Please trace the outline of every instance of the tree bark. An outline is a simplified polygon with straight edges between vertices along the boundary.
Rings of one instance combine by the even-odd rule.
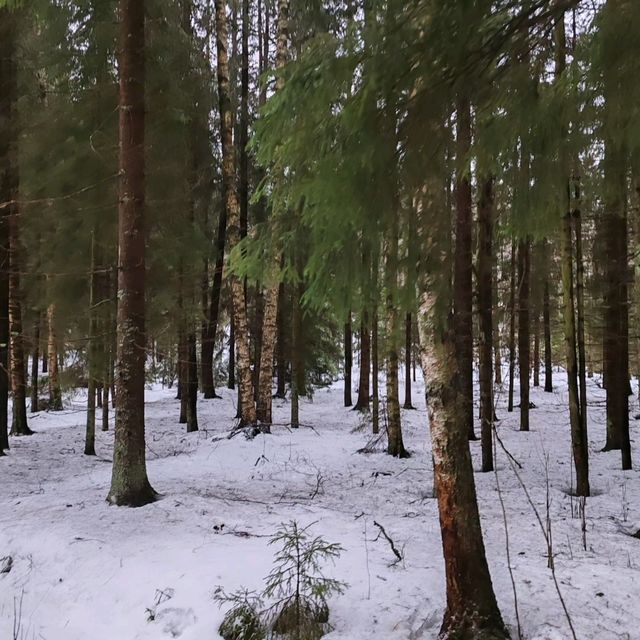
[[[47,309],[48,335],[48,347],[47,351],[48,355],[48,381],[49,403],[49,410],[58,411],[63,410],[62,396],[59,377],[58,354],[58,344],[56,328],[56,323],[55,304],[51,303]]]
[[[186,416],[187,432],[193,432],[198,430],[197,406],[198,378],[197,348],[195,331],[191,331],[186,338],[186,354],[187,358],[186,367],[186,394]]]
[[[478,206],[478,249],[477,272],[479,320],[480,329],[479,344],[479,373],[482,459],[482,472],[493,471],[493,372],[492,368],[493,326],[492,309],[493,293],[492,289],[493,281],[492,275],[493,253],[493,177],[487,177],[482,181],[480,198]]]
[[[512,412],[514,407],[514,385],[515,363],[515,355],[516,347],[515,343],[516,323],[516,319],[517,315],[516,310],[516,244],[512,238],[511,245],[510,270],[510,283],[509,306],[510,323],[509,328],[509,375],[508,398],[508,412]]]
[[[412,315],[409,311],[405,317],[405,396],[403,408],[406,410],[413,410],[412,400],[411,377],[412,345]]]
[[[87,348],[87,357],[88,361],[87,372],[88,378],[86,428],[84,455],[96,455],[95,446],[96,399],[98,372],[98,321],[96,304],[97,288],[95,232],[91,233],[91,268],[89,282],[89,334]]]
[[[31,386],[30,409],[31,414],[39,411],[39,386],[38,382],[39,366],[39,356],[40,334],[41,315],[40,310],[35,310],[36,318],[34,321],[33,332],[33,344],[31,366]]]
[[[358,397],[354,409],[361,411],[368,410],[370,406],[370,385],[371,363],[371,351],[369,323],[369,315],[367,310],[363,308],[360,326],[360,361],[358,391]]]
[[[457,167],[455,200],[456,208],[456,235],[454,265],[454,313],[456,344],[456,355],[459,373],[461,412],[460,418],[463,422],[470,440],[475,440],[473,408],[473,324],[472,291],[472,202],[471,183],[467,172],[468,166],[468,156],[471,146],[471,112],[469,100],[460,98],[457,105],[457,130],[456,135]]]
[[[12,118],[9,126],[12,136],[9,147],[9,156],[6,179],[9,184],[9,190],[11,194],[8,219],[9,227],[9,305],[10,347],[11,351],[10,362],[11,387],[13,399],[13,409],[11,435],[32,435],[27,422],[26,401],[26,376],[24,342],[22,323],[22,309],[20,277],[21,269],[19,189],[17,124],[14,120],[16,107],[14,101],[16,94],[15,66],[13,66],[10,94]],[[14,60],[9,65],[15,65]]]
[[[545,279],[543,285],[543,320],[544,342],[544,363],[545,373],[544,392],[553,392],[553,381],[552,362],[551,339],[550,310],[550,299],[548,273],[545,265]]]
[[[6,7],[0,8],[0,203],[9,203],[15,199],[15,189],[12,164],[16,158],[15,148],[17,136],[15,130],[15,93],[16,89],[15,46],[16,31],[13,12]],[[8,403],[10,382],[9,367],[9,344],[10,336],[9,313],[9,220],[13,204],[0,207],[0,455],[9,448],[8,427]]]
[[[8,271],[8,281],[3,283],[3,299],[6,293],[6,314],[4,330],[8,329],[6,339],[3,343],[3,352],[11,342],[11,354],[7,368],[11,389],[13,396],[13,415],[11,425],[11,435],[30,435],[32,432],[27,423],[25,367],[22,331],[22,310],[20,300],[20,253],[19,249],[20,235],[20,209],[19,202],[20,178],[18,166],[18,147],[17,92],[16,37],[15,33],[17,21],[9,9],[5,8],[0,11],[0,36],[4,40],[0,45],[0,86],[2,93],[0,100],[0,151],[5,151],[0,157],[0,200],[3,204],[3,230],[5,234],[5,253],[3,262]],[[6,396],[3,387],[3,423],[0,427],[0,451],[10,448],[6,434],[7,426],[5,418],[7,407]]]
[[[300,385],[300,381],[302,365],[301,360],[302,314],[301,304],[302,288],[302,283],[292,285],[291,290],[292,318],[291,359],[291,387],[290,391],[291,399],[291,428],[299,428],[299,397],[301,392]]]
[[[279,300],[279,296],[281,289],[279,281],[275,280],[269,286],[266,294],[263,315],[258,393],[258,420],[268,424],[272,423],[272,399],[273,365],[277,334],[277,319]],[[288,20],[289,4],[288,0],[278,0],[278,31],[276,55],[276,68],[281,71],[287,63],[288,51],[289,24]],[[284,79],[280,74],[276,81],[276,90],[280,91],[284,86]],[[246,12],[246,27],[248,30],[248,2],[244,0]],[[278,257],[274,265],[275,270],[279,270],[281,259]],[[248,82],[248,68],[247,70],[247,84]]]
[[[403,444],[399,396],[398,373],[398,343],[399,339],[397,291],[398,287],[398,216],[394,214],[387,244],[387,252],[385,264],[385,273],[387,302],[386,313],[386,387],[387,397],[386,404],[388,444],[387,453],[395,457],[402,458],[410,457]]]
[[[344,406],[348,407],[352,406],[352,395],[351,391],[352,383],[352,365],[353,361],[352,356],[352,343],[351,314],[349,311],[349,316],[344,325]]]
[[[226,11],[226,1],[216,0],[215,7],[217,40],[217,67],[221,138],[222,144],[222,171],[224,202],[227,214],[229,249],[233,250],[240,241],[240,231],[241,219],[236,184],[236,171],[235,150],[233,144],[233,123],[229,87],[228,30]],[[240,390],[240,420],[243,425],[252,425],[256,423],[256,408],[254,400],[254,388],[252,374],[248,324],[244,286],[242,280],[231,272],[228,277],[231,289],[234,320],[235,340],[237,347],[237,361]]]
[[[375,434],[379,433],[379,407],[380,403],[379,396],[379,383],[378,379],[379,373],[379,365],[378,330],[378,318],[377,307],[374,307],[372,315],[372,326],[371,351],[372,373],[372,432]]]
[[[114,505],[141,506],[155,500],[156,495],[147,478],[145,454],[145,421],[144,396],[146,343],[145,328],[145,104],[145,0],[119,0],[120,37],[119,66],[119,171],[120,175],[118,217],[118,287],[116,397],[115,437],[111,485],[107,500]]]
[[[422,294],[419,315],[422,369],[425,381],[434,466],[434,480],[438,503],[445,566],[447,605],[439,637],[461,640],[498,640],[508,638],[497,604],[487,563],[480,522],[466,425],[459,415],[455,340],[450,329],[441,319],[443,305],[438,305],[437,297],[428,291]]]
[[[282,304],[279,303],[277,317],[277,361],[276,367],[277,373],[277,385],[275,397],[283,400],[286,396],[286,373],[287,369],[286,350],[286,341],[287,329],[286,324],[287,316],[284,311]],[[280,284],[279,301],[285,301],[285,285],[282,281]]]
[[[519,366],[520,396],[520,431],[529,431],[530,349],[529,305],[530,301],[530,240],[526,238],[519,241],[518,254],[518,344]]]

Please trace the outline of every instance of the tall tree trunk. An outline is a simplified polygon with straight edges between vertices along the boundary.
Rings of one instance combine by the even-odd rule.
[[[482,181],[480,198],[478,206],[478,249],[477,272],[479,320],[480,329],[479,344],[479,366],[482,466],[483,472],[493,471],[493,383],[492,356],[493,326],[492,309],[493,293],[492,289],[493,239],[493,177],[487,177]]]
[[[114,340],[112,327],[114,314],[113,314],[112,267],[105,273],[104,284],[105,310],[103,318],[103,354],[102,387],[102,431],[109,431],[109,390],[113,383],[113,342]]]
[[[368,410],[370,405],[370,385],[371,363],[371,351],[369,321],[369,315],[366,307],[362,312],[362,317],[360,327],[360,363],[359,372],[358,395],[356,403],[354,408],[361,411]]]
[[[553,392],[552,354],[551,339],[550,308],[550,299],[548,273],[545,265],[545,277],[543,285],[543,320],[544,342],[544,363],[545,375],[544,392]]]
[[[186,364],[185,368],[186,378],[186,387],[184,395],[186,396],[186,416],[187,432],[193,432],[198,430],[197,406],[198,378],[197,348],[195,331],[190,331],[186,337]]]
[[[16,195],[13,163],[16,158],[17,133],[15,129],[16,72],[15,59],[15,42],[16,34],[14,14],[5,6],[0,8],[0,203],[13,203],[8,206],[0,206],[0,454],[9,449],[8,428],[8,403],[10,382],[9,367],[9,344],[10,336],[9,313],[9,220]]]
[[[497,385],[502,385],[502,367],[501,344],[501,320],[504,316],[500,299],[500,282],[498,266],[498,261],[501,257],[502,251],[498,255],[494,250],[494,262],[492,266],[492,286],[493,306],[495,313],[495,317],[493,338],[494,360],[494,383]]]
[[[380,403],[379,394],[379,367],[378,328],[378,318],[377,307],[374,307],[372,318],[372,326],[371,351],[372,373],[372,432],[375,434],[379,433],[379,407]]]
[[[10,165],[10,173],[9,180],[11,184],[12,202],[9,208],[9,318],[11,339],[10,344],[11,353],[10,364],[11,383],[13,399],[13,411],[11,431],[11,435],[28,435],[33,434],[27,423],[26,400],[26,378],[24,340],[22,325],[22,309],[20,279],[21,260],[20,251],[20,215],[18,203],[19,180],[18,173],[16,142],[12,147]]]
[[[277,362],[276,367],[277,379],[276,398],[284,399],[286,396],[286,373],[287,369],[286,350],[286,339],[287,331],[286,324],[287,316],[284,311],[282,304],[279,303],[277,317]],[[285,301],[285,285],[282,281],[280,284],[279,300]]]
[[[352,349],[352,336],[351,313],[349,312],[348,318],[344,325],[344,406],[348,407],[352,406],[352,394],[351,390],[352,384],[352,366],[353,362]]]
[[[520,431],[529,431],[529,410],[530,340],[529,312],[530,294],[530,240],[526,238],[519,241],[518,254],[518,344],[519,366],[520,396]]]
[[[233,390],[236,386],[235,378],[236,368],[236,354],[235,331],[233,316],[233,312],[231,312],[230,327],[228,358],[228,380],[227,387]]]
[[[509,334],[509,375],[508,398],[508,412],[512,412],[514,407],[514,386],[515,364],[515,356],[516,348],[515,341],[517,309],[516,308],[516,247],[515,240],[512,239],[511,244],[510,271],[509,317],[510,315]]]
[[[48,357],[48,381],[49,403],[49,410],[58,411],[63,409],[61,388],[60,385],[58,361],[58,344],[56,326],[56,322],[55,303],[50,303],[47,309],[48,335],[47,349]]]
[[[107,500],[115,505],[140,506],[155,500],[156,495],[147,478],[145,454],[145,421],[144,398],[145,368],[145,159],[145,0],[119,0],[120,31],[119,72],[119,171],[120,175],[118,217],[118,290],[116,398],[115,437],[111,485]]]
[[[588,443],[586,425],[581,416],[583,408],[579,394],[578,378],[577,337],[575,308],[574,265],[572,223],[572,209],[573,191],[569,171],[569,160],[563,152],[560,167],[564,172],[566,183],[566,194],[565,209],[562,221],[562,260],[561,264],[563,299],[563,311],[566,358],[567,362],[566,367],[568,383],[570,423],[572,450],[576,474],[576,493],[580,496],[589,496],[588,457]],[[566,45],[564,16],[557,21],[554,31],[555,43],[555,68],[556,80],[560,81],[566,67]],[[580,290],[583,287],[580,274]],[[562,134],[567,132],[564,124]]]
[[[411,410],[414,409],[412,402],[411,375],[412,349],[412,315],[409,311],[405,317],[405,396],[403,408],[407,410]]]
[[[571,221],[569,203],[567,203],[567,210],[563,216],[562,229],[562,268],[563,308],[564,332],[569,399],[569,408],[572,450],[576,474],[576,495],[589,496],[588,465],[588,453],[586,435],[582,429],[577,374],[576,341],[576,330],[574,304],[573,265]]]
[[[11,387],[13,398],[13,415],[11,429],[12,435],[28,435],[32,433],[27,424],[26,403],[26,384],[20,284],[20,220],[19,199],[20,180],[19,175],[18,156],[17,85],[17,69],[15,57],[15,29],[18,21],[8,15],[6,8],[0,18],[8,23],[0,30],[0,34],[8,40],[1,50],[7,57],[2,62],[2,74],[0,81],[6,94],[1,97],[2,107],[0,114],[6,118],[1,135],[5,149],[4,158],[0,158],[4,166],[2,167],[0,193],[7,196],[3,203],[7,213],[8,227],[8,282],[8,314],[11,355],[9,365]]]
[[[478,508],[466,424],[459,418],[457,396],[456,348],[452,331],[441,318],[444,305],[439,305],[436,296],[426,291],[422,296],[419,317],[422,368],[425,381],[433,456],[435,489],[437,494],[445,566],[447,605],[439,637],[466,640],[490,639],[495,640],[507,639],[509,635],[504,626],[494,593],[485,553]]]
[[[40,334],[41,314],[39,310],[35,311],[36,316],[33,328],[33,344],[31,366],[31,386],[30,409],[31,414],[39,411],[39,386],[38,382]]]
[[[258,403],[258,419],[268,424],[272,422],[272,397],[273,365],[277,334],[277,319],[279,299],[281,289],[279,281],[275,280],[269,286],[266,293],[262,327]],[[287,63],[288,53],[289,21],[288,17],[289,9],[289,0],[278,0],[278,31],[276,55],[276,68],[281,71]],[[276,90],[281,91],[284,86],[284,77],[280,74],[276,81]],[[279,270],[281,259],[278,257],[274,264],[274,269]],[[244,0],[247,12],[246,25],[248,30],[248,1]]]
[[[301,343],[302,333],[302,311],[301,307],[302,287],[302,283],[292,285],[291,290],[292,319],[291,358],[291,388],[290,392],[291,400],[291,428],[299,428],[299,398],[301,391],[300,387],[302,347]],[[300,271],[299,269],[299,277],[302,277]]]
[[[584,308],[584,266],[582,244],[582,232],[581,213],[578,206],[573,210],[573,220],[575,232],[576,260],[576,305],[577,327],[578,371],[578,380],[580,407],[580,429],[582,437],[582,456],[584,460],[585,473],[587,477],[587,491],[588,489],[588,417],[586,375],[585,325]],[[580,196],[579,185],[575,184],[574,189],[574,196],[578,203]]]
[[[387,394],[386,409],[387,414],[388,454],[400,458],[410,457],[403,444],[399,396],[398,373],[398,347],[399,337],[397,292],[398,288],[398,216],[394,215],[391,228],[387,242],[387,252],[385,264],[385,273],[387,302],[386,315],[386,390]]]
[[[458,362],[461,412],[460,418],[463,422],[470,440],[475,440],[473,408],[473,334],[472,281],[472,200],[471,183],[468,174],[468,156],[471,146],[471,112],[469,100],[462,98],[457,102],[457,124],[456,141],[457,167],[455,200],[456,208],[456,235],[454,265],[454,314],[456,342],[456,357]]]
[[[539,309],[535,304],[533,309],[534,317],[533,326],[534,334],[533,357],[532,367],[533,373],[533,387],[539,387],[540,385],[539,375],[540,369],[540,318]]]
[[[222,0],[215,0],[217,43],[217,68],[220,115],[220,126],[222,146],[222,169],[224,204],[227,214],[229,249],[233,250],[240,242],[241,220],[236,184],[236,171],[235,150],[233,144],[233,123],[229,87],[228,32],[226,9],[226,2]],[[252,374],[248,324],[244,286],[242,280],[231,272],[228,277],[231,289],[240,388],[240,401],[239,406],[242,424],[251,425],[256,423],[256,408],[254,400],[254,390]]]
[[[97,294],[96,251],[95,232],[91,233],[91,265],[89,285],[89,334],[87,348],[87,357],[88,361],[87,372],[88,377],[87,394],[87,404],[86,427],[84,455],[96,455],[95,444],[96,400],[96,391],[98,375],[98,314],[96,298]]]

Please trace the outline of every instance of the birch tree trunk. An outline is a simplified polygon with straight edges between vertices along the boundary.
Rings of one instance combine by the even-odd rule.
[[[446,307],[439,304],[435,294],[427,291],[422,294],[418,320],[420,335],[422,368],[425,381],[433,457],[435,490],[437,494],[445,568],[447,605],[439,637],[461,640],[494,640],[507,639],[509,635],[504,626],[494,593],[484,548],[466,425],[460,418],[457,397],[456,347],[452,331],[440,317]]]
[[[270,284],[265,296],[263,318],[258,391],[258,420],[268,424],[272,423],[272,399],[273,365],[276,346],[278,308],[281,286],[275,278]],[[287,63],[289,29],[288,22],[289,4],[288,0],[278,0],[278,31],[276,55],[276,68],[281,71]],[[276,90],[280,91],[284,85],[284,79],[280,74],[276,81]],[[280,258],[276,257],[274,268],[276,272],[280,270]],[[282,177],[277,175],[276,180]]]
[[[224,200],[227,216],[229,251],[233,250],[240,242],[240,209],[237,195],[235,150],[233,143],[233,123],[229,87],[228,30],[225,0],[215,0],[217,55],[217,70],[220,116],[220,127],[222,146],[222,175]],[[247,313],[244,287],[241,279],[231,272],[228,278],[231,288],[238,372],[239,373],[240,397],[239,407],[241,425],[253,425],[257,422],[252,372]]]
[[[145,37],[145,0],[119,0],[120,37],[119,66],[119,164],[118,249],[118,286],[116,396],[115,437],[111,485],[107,500],[112,504],[136,507],[155,501],[156,495],[147,478],[145,451],[145,420],[144,397],[146,346],[145,321]]]

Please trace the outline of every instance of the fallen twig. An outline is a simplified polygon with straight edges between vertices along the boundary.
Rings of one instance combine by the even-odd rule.
[[[394,542],[390,536],[386,532],[383,526],[378,523],[379,522],[374,521],[373,524],[380,529],[380,533],[376,539],[377,541],[381,535],[386,539],[389,544],[392,551],[397,559],[393,564],[394,565],[398,563],[403,561],[403,556],[400,551],[396,548]]]

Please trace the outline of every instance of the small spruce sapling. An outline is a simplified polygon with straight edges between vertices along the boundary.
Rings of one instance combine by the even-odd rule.
[[[226,603],[233,605],[226,614],[219,628],[219,633],[224,640],[266,640],[267,636],[266,626],[263,622],[261,613],[263,604],[262,599],[257,593],[242,588],[228,595],[222,588],[218,588],[214,594],[214,598],[221,606]]]
[[[267,615],[274,634],[297,640],[315,640],[323,635],[328,629],[329,610],[327,600],[331,595],[343,593],[346,584],[337,580],[325,577],[322,571],[322,565],[328,561],[334,562],[343,549],[339,544],[327,542],[319,536],[311,537],[309,530],[312,525],[301,528],[295,520],[281,525],[268,544],[280,544],[281,548],[275,556],[274,567],[266,579],[264,594],[265,598],[277,598],[276,602],[269,608]]]
[[[268,543],[281,545],[274,559],[274,567],[265,580],[265,587],[261,594],[242,589],[228,595],[219,587],[213,598],[220,604],[231,603],[232,607],[225,616],[218,632],[226,640],[261,640],[283,638],[290,640],[316,640],[330,630],[328,600],[331,595],[343,593],[346,583],[324,576],[322,569],[327,560],[333,562],[344,549],[338,544],[330,543],[318,536],[312,537],[309,532],[312,524],[301,529],[296,521],[281,524]],[[271,601],[270,605],[264,609],[264,600]]]

